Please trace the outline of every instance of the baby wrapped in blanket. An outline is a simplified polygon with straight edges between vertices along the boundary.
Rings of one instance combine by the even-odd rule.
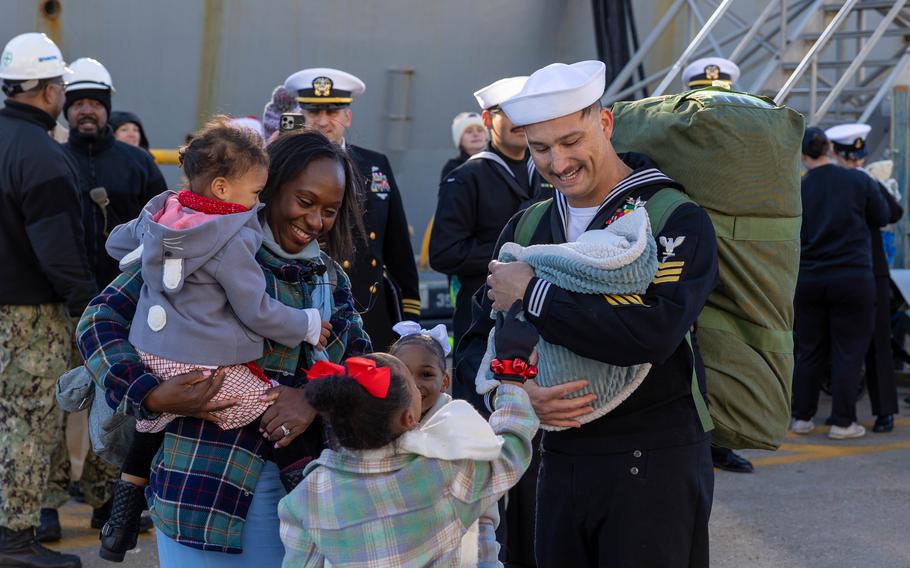
[[[639,207],[600,230],[588,230],[573,243],[531,245],[526,248],[511,242],[502,245],[498,259],[503,262],[520,261],[528,263],[535,271],[536,276],[570,292],[609,295],[644,294],[658,268],[657,247],[651,232],[650,222],[644,207]],[[597,398],[592,404],[594,411],[577,419],[580,423],[587,423],[603,416],[623,402],[641,383],[652,367],[648,363],[624,367],[605,363],[580,356],[559,345],[550,343],[541,338],[537,346],[539,355],[537,383],[542,386],[553,386],[584,378],[588,380],[588,386],[572,394],[572,398],[595,392]],[[494,330],[491,330],[485,355],[476,378],[476,391],[484,395],[499,385],[489,368],[494,355]],[[544,430],[562,430],[566,428],[540,424]]]

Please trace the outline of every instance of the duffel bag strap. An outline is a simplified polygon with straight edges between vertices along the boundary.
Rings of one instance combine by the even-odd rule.
[[[681,206],[687,203],[694,203],[690,198],[680,191],[672,188],[664,188],[656,192],[646,201],[644,206],[648,214],[651,225],[651,233],[656,237],[663,229],[666,222],[673,213]]]
[[[529,246],[535,232],[544,214],[548,211],[554,199],[550,198],[536,203],[530,206],[526,209],[517,223],[514,238],[514,242],[523,247]]]
[[[686,333],[686,341],[690,349],[692,356],[692,364],[691,393],[702,428],[706,432],[712,431],[715,427],[708,408],[707,404],[699,386],[696,369],[696,360],[692,340],[691,333]]]

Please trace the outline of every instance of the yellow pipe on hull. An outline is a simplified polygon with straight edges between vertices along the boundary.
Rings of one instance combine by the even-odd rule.
[[[178,156],[178,149],[150,149],[150,152],[158,165],[179,165]]]

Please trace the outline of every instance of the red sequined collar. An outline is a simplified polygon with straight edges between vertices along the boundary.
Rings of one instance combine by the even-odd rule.
[[[203,196],[187,190],[181,190],[178,194],[178,200],[181,205],[202,213],[214,215],[223,215],[241,213],[249,211],[249,209],[240,204],[225,202]]]

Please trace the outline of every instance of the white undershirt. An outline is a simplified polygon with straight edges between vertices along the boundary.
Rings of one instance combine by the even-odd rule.
[[[568,224],[566,237],[568,242],[575,242],[581,234],[584,233],[588,226],[595,216],[600,206],[577,208],[568,205]]]

